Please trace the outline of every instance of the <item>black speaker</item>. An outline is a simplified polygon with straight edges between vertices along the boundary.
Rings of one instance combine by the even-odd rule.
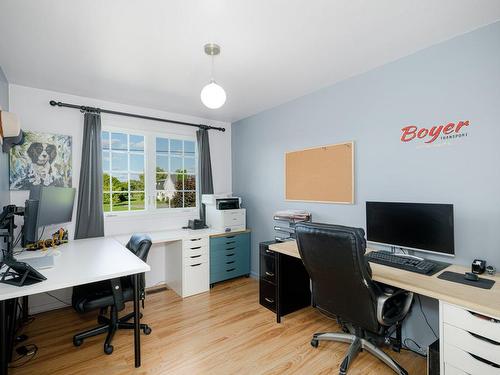
[[[427,352],[427,374],[430,375],[439,375],[440,373],[440,358],[439,343],[439,339],[438,339],[428,347]]]

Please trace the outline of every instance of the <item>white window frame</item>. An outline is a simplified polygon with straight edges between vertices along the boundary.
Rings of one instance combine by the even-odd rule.
[[[144,136],[144,141],[145,145],[144,149],[145,161],[144,171],[145,175],[145,210],[123,211],[110,211],[104,213],[105,218],[122,217],[133,216],[131,217],[155,215],[175,216],[176,214],[197,213],[199,210],[199,199],[198,194],[199,190],[198,151],[196,135],[177,134],[168,132],[143,130],[138,131],[128,128],[112,126],[103,126],[100,132],[107,132],[124,133],[132,135]],[[195,165],[196,191],[195,189],[196,202],[194,207],[164,208],[156,208],[156,137],[180,140],[192,141],[195,145]]]

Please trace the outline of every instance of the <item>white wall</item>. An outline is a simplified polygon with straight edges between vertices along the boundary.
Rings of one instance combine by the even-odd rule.
[[[72,156],[73,172],[73,187],[78,188],[81,158],[81,147],[83,132],[83,115],[77,110],[50,106],[48,101],[53,100],[120,111],[136,113],[175,120],[225,127],[227,132],[209,131],[214,187],[216,193],[231,192],[231,124],[150,109],[114,103],[84,97],[10,84],[10,110],[18,115],[22,122],[23,130],[69,135],[73,136],[73,152]],[[106,236],[136,232],[178,228],[187,224],[188,219],[198,218],[197,210],[187,209],[174,213],[165,213],[149,215],[136,213],[123,216],[105,218],[105,232]],[[118,116],[102,114],[102,127],[110,126],[137,130],[166,132],[174,134],[195,136],[197,128]],[[164,262],[165,246],[155,245],[150,252],[148,262],[153,268],[147,276],[147,285],[152,286],[165,281]],[[46,295],[40,295],[31,297],[30,308],[32,313],[43,311],[63,306],[60,302]],[[11,191],[10,197],[13,204],[22,206],[30,193],[26,191]],[[71,290],[65,289],[54,293],[57,297],[70,302]],[[47,227],[45,233],[46,235],[56,231],[56,227]],[[74,221],[68,226],[71,238],[74,232]]]

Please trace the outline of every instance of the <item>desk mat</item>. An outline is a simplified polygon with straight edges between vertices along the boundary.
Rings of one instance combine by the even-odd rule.
[[[490,279],[480,278],[476,281],[473,281],[465,279],[464,274],[449,271],[445,271],[437,277],[440,279],[472,286],[484,289],[491,289],[495,283],[495,281]]]

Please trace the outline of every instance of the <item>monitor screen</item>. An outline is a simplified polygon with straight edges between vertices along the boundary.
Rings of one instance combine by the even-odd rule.
[[[433,252],[446,255],[454,255],[454,227],[453,204],[406,203],[386,202],[366,202],[366,214],[367,240],[371,242],[417,250]]]
[[[72,188],[56,187],[42,187],[37,191],[33,191],[29,198],[34,198],[38,195],[38,202],[37,227],[70,222],[72,220],[72,216],[76,189]]]

